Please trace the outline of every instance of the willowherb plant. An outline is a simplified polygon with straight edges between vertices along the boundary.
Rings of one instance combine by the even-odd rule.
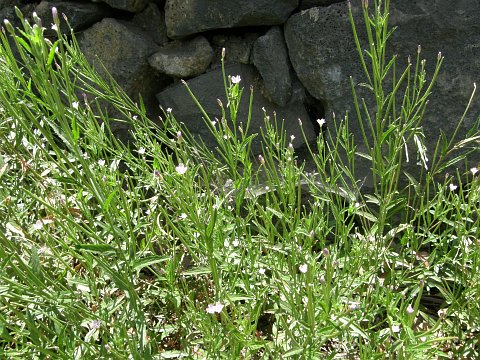
[[[468,156],[467,146],[474,144],[478,139],[478,132],[454,145],[455,138],[473,98],[475,87],[465,112],[462,116],[455,131],[450,140],[440,139],[443,143],[441,150],[437,147],[432,155],[428,155],[424,142],[422,119],[428,104],[428,99],[434,86],[443,61],[443,56],[439,52],[433,73],[428,77],[425,68],[425,60],[421,58],[421,48],[419,44],[414,62],[409,59],[406,68],[398,73],[397,56],[387,59],[387,47],[389,39],[395,29],[389,29],[388,24],[390,1],[374,1],[372,14],[367,0],[361,5],[369,49],[363,49],[359,40],[350,2],[349,15],[355,42],[366,82],[359,85],[368,89],[372,96],[374,107],[369,109],[364,99],[359,99],[352,79],[351,85],[355,108],[355,113],[363,138],[363,147],[367,152],[356,152],[362,159],[371,163],[371,173],[374,193],[367,195],[367,201],[375,206],[376,233],[381,237],[385,234],[385,228],[391,226],[394,218],[400,213],[404,220],[410,206],[414,206],[422,198],[428,198],[434,177],[448,166],[460,162]],[[411,154],[408,146],[415,148],[417,161],[423,170],[416,179],[405,171],[404,165],[410,161]],[[446,164],[444,163],[449,154],[462,145],[467,150]],[[406,182],[399,179],[407,178],[407,188],[402,188]],[[356,150],[350,148],[345,151],[351,154]],[[413,189],[412,196],[408,195],[409,189]]]
[[[221,104],[223,117],[216,122],[203,113],[205,122],[217,141],[218,149],[209,150],[183,127],[168,108],[160,128],[147,118],[144,107],[131,101],[112,79],[102,80],[80,52],[73,33],[70,40],[60,32],[58,14],[54,11],[56,40],[45,39],[39,18],[31,25],[20,15],[22,30],[6,25],[0,39],[0,354],[14,358],[251,358],[396,357],[401,358],[478,357],[479,280],[479,178],[476,166],[468,172],[468,189],[460,180],[460,173],[438,184],[434,178],[450,152],[479,139],[475,129],[467,139],[440,146],[420,179],[411,178],[404,192],[400,187],[404,146],[413,140],[425,164],[427,157],[422,144],[421,119],[430,87],[419,57],[397,77],[392,75],[394,86],[386,86],[388,75],[396,69],[395,60],[384,62],[388,32],[388,2],[376,2],[373,17],[365,1],[362,6],[369,36],[377,42],[366,53],[358,49],[377,107],[374,115],[356,99],[357,115],[362,121],[367,152],[362,155],[371,162],[376,185],[374,194],[363,194],[355,172],[355,154],[358,150],[349,131],[349,117],[333,121],[334,131],[319,135],[315,150],[309,145],[316,169],[309,174],[281,125],[266,115],[261,135],[263,147],[261,156],[253,158],[249,147],[254,135],[248,134],[250,115],[241,120],[236,110],[243,93],[239,76],[223,74],[227,104]],[[131,128],[131,143],[118,142],[111,130],[112,119],[103,110],[108,102]]]

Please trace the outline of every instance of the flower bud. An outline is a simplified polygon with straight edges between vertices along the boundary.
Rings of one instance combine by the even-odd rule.
[[[262,154],[258,155],[258,160],[262,166],[263,165],[265,164],[265,161],[262,155],[260,155]]]
[[[60,22],[58,15],[57,9],[56,7],[52,7],[52,15],[54,23],[54,24],[58,26]]]

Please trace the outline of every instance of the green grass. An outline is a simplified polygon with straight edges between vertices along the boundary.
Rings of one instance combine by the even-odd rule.
[[[8,22],[0,38],[0,341],[0,357],[11,359],[134,359],[163,358],[224,359],[405,358],[480,358],[480,251],[479,234],[480,182],[475,165],[466,163],[467,154],[479,150],[480,131],[473,128],[465,139],[440,137],[437,149],[424,149],[421,119],[443,59],[440,55],[434,74],[426,75],[421,57],[400,72],[394,59],[386,60],[389,2],[376,3],[372,14],[364,2],[365,23],[371,46],[366,52],[358,46],[360,61],[377,106],[373,113],[352,92],[364,138],[354,140],[349,130],[349,115],[335,120],[309,149],[315,165],[315,173],[309,173],[289,143],[290,137],[267,118],[261,134],[249,135],[249,119],[237,118],[237,105],[243,95],[240,83],[232,81],[234,74],[225,74],[225,88],[230,103],[223,105],[224,118],[215,123],[204,113],[204,121],[218,140],[218,150],[208,150],[176,121],[173,114],[166,111],[161,127],[147,118],[143,106],[130,100],[112,79],[101,79],[81,53],[74,37],[57,32],[58,40],[46,40],[38,18],[32,26],[22,20],[23,28],[14,30]],[[369,193],[361,193],[361,181],[355,177],[356,147],[359,140],[368,151],[360,155],[371,164],[374,189]],[[130,143],[118,142],[109,127],[118,121],[132,130]],[[405,161],[418,161],[422,170],[417,177],[403,173]],[[252,155],[249,148],[254,135],[263,139],[262,156]],[[115,110],[116,119],[104,112],[105,103]],[[407,144],[415,159],[404,156]]]

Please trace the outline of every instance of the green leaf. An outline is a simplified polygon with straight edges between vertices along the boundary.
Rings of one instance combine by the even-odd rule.
[[[75,142],[77,142],[80,136],[80,133],[79,128],[76,121],[76,117],[74,116],[72,116],[71,124],[72,132],[73,137]]]
[[[117,192],[117,189],[113,190],[115,191],[112,191],[107,198],[104,203],[102,207],[104,211],[108,211],[109,207],[110,204]]]
[[[391,134],[396,128],[395,126],[390,126],[387,130],[387,131],[383,133],[380,139],[380,141],[379,145],[383,144],[388,138]]]
[[[106,244],[81,244],[79,245],[75,245],[75,249],[77,250],[81,250],[89,252],[100,253],[116,253],[116,249],[110,245]]]
[[[255,299],[251,296],[247,296],[243,294],[230,294],[232,295],[228,295],[228,299],[233,302],[238,301],[242,301],[251,300]]]
[[[134,270],[138,271],[146,267],[159,263],[167,261],[170,258],[167,256],[161,256],[153,255],[147,257],[135,260],[132,265]]]
[[[285,358],[291,357],[297,355],[303,354],[305,350],[303,347],[301,348],[294,348],[286,352],[283,356]]]
[[[19,37],[16,37],[16,41],[24,48],[26,49],[28,53],[32,53],[31,48],[26,41]]]
[[[374,223],[376,223],[378,219],[373,215],[365,211],[360,211],[362,210],[358,211],[357,210],[356,214]]]
[[[270,207],[266,207],[266,210],[272,213],[280,219],[283,219],[283,214],[280,212]]]
[[[52,46],[49,53],[47,61],[47,66],[50,66],[52,63],[55,55],[55,51],[58,47],[58,44],[60,40],[57,40]]]
[[[372,157],[370,155],[360,152],[356,152],[355,154],[370,161],[372,161]]]
[[[187,276],[202,275],[209,274],[211,273],[211,269],[208,267],[197,267],[185,271],[181,274]]]
[[[36,247],[33,247],[31,251],[29,263],[29,267],[30,266],[32,271],[38,279],[40,279],[43,283],[43,275],[39,257],[38,252]]]

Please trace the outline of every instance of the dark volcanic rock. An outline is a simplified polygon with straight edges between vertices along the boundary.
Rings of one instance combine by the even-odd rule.
[[[140,93],[146,104],[151,105],[155,98],[155,93],[159,91],[159,85],[162,80],[155,76],[153,70],[148,63],[148,57],[158,49],[158,45],[147,35],[142,32],[135,26],[127,26],[114,19],[106,18],[82,33],[79,39],[80,47],[88,60],[102,76],[106,77],[105,68],[128,95],[137,100]],[[119,137],[125,137],[125,129],[119,124],[115,124],[114,132],[121,133]],[[106,106],[110,116],[119,116],[112,107]]]
[[[184,41],[174,41],[164,46],[149,58],[150,65],[162,73],[177,78],[190,78],[202,74],[209,66],[213,57],[213,51],[209,43],[204,36],[199,36],[193,39]]]
[[[288,54],[282,31],[279,27],[274,27],[264,35],[258,38],[254,45],[253,52],[253,62],[259,72],[264,80],[264,84],[269,96],[273,102],[281,106],[285,106],[291,97],[292,87]]]
[[[114,19],[106,18],[101,21],[82,33],[79,42],[81,48],[85,55],[96,67],[99,72],[105,72],[101,69],[104,65],[106,69],[122,87],[129,94],[141,92],[141,89],[145,90],[146,84],[151,83],[147,80],[151,77],[152,71],[148,64],[148,56],[158,50],[158,45],[147,35],[138,30],[134,26],[128,27]]]
[[[167,30],[168,36],[172,38],[181,38],[189,35],[214,29],[239,27],[246,26],[256,26],[275,25],[284,23],[288,17],[298,5],[298,0],[234,0],[222,1],[200,0],[167,0],[165,7]]]
[[[118,9],[136,13],[142,11],[147,5],[149,1],[147,0],[102,0],[106,3],[112,7]]]
[[[74,31],[84,30],[107,15],[111,8],[110,8],[104,4],[99,3],[64,1],[41,1],[34,10],[42,20],[43,25],[46,29],[46,35],[52,35],[56,33],[50,27],[53,22],[52,11],[52,7],[56,7],[59,15],[61,19],[60,24],[60,30],[64,33],[69,33],[70,31],[67,22],[63,21],[62,14],[66,16],[69,24]]]
[[[299,9],[302,10],[308,9],[313,7],[322,6],[328,6],[332,4],[344,1],[344,2],[347,0],[300,0],[300,4]]]
[[[292,103],[285,107],[276,106],[256,92],[254,96],[252,113],[251,130],[252,134],[258,132],[264,123],[264,116],[263,107],[273,122],[273,112],[275,111],[278,124],[284,119],[285,130],[288,136],[294,135],[293,145],[297,147],[304,143],[299,125],[298,118],[302,119],[303,127],[309,142],[316,137],[312,126],[302,102]],[[163,109],[172,108],[172,112],[176,119],[184,123],[192,134],[200,135],[203,141],[212,148],[216,147],[216,142],[202,119],[202,114],[195,103],[187,92],[184,85],[179,84],[165,90],[156,96]],[[188,81],[188,85],[212,121],[222,118],[222,112],[217,102],[219,98],[226,107],[225,93],[221,69],[217,69]],[[226,67],[226,74],[234,76],[241,75],[241,85],[244,90],[237,121],[245,124],[247,119],[249,99],[249,86],[257,84],[260,78],[253,66],[243,65],[234,65]],[[260,137],[256,137],[252,149],[256,153],[261,153]]]
[[[440,130],[451,136],[468,101],[474,82],[480,82],[480,47],[473,45],[480,43],[480,24],[477,20],[480,16],[480,4],[476,1],[452,2],[448,0],[430,1],[432,0],[402,1],[396,0],[391,3],[391,25],[398,27],[392,36],[390,44],[391,54],[398,54],[398,71],[404,70],[409,54],[415,60],[418,44],[422,45],[421,58],[427,59],[426,68],[430,78],[437,59],[438,50],[445,55],[444,65],[433,92],[422,124],[426,134],[426,144],[430,158],[432,156]],[[349,111],[350,125],[358,144],[362,139],[360,128],[356,121],[349,79],[351,75],[360,98],[364,97],[371,110],[374,110],[372,95],[357,85],[366,81],[359,61],[348,17],[347,3],[340,3],[325,7],[316,7],[293,15],[288,21],[285,27],[285,35],[291,62],[300,80],[311,95],[323,102],[326,106],[327,122],[332,119],[332,113],[342,116]],[[479,113],[480,103],[477,97],[460,133],[465,134],[467,130],[472,128]],[[352,3],[355,17],[358,21],[357,29],[364,49],[368,48],[365,43],[366,38],[361,10]],[[480,158],[478,151],[471,160],[476,161]]]
[[[165,19],[164,12],[159,9],[157,5],[153,3],[149,3],[147,7],[142,11],[136,14],[135,15],[132,20],[132,23],[138,26],[142,30],[150,35],[157,44],[162,45],[168,42],[168,36],[167,38]]]
[[[253,45],[259,36],[255,33],[247,33],[242,36],[225,34],[217,34],[213,36],[210,42],[214,50],[214,59],[212,65],[212,69],[221,66],[222,52],[224,48],[225,50],[224,64],[249,64]]]

